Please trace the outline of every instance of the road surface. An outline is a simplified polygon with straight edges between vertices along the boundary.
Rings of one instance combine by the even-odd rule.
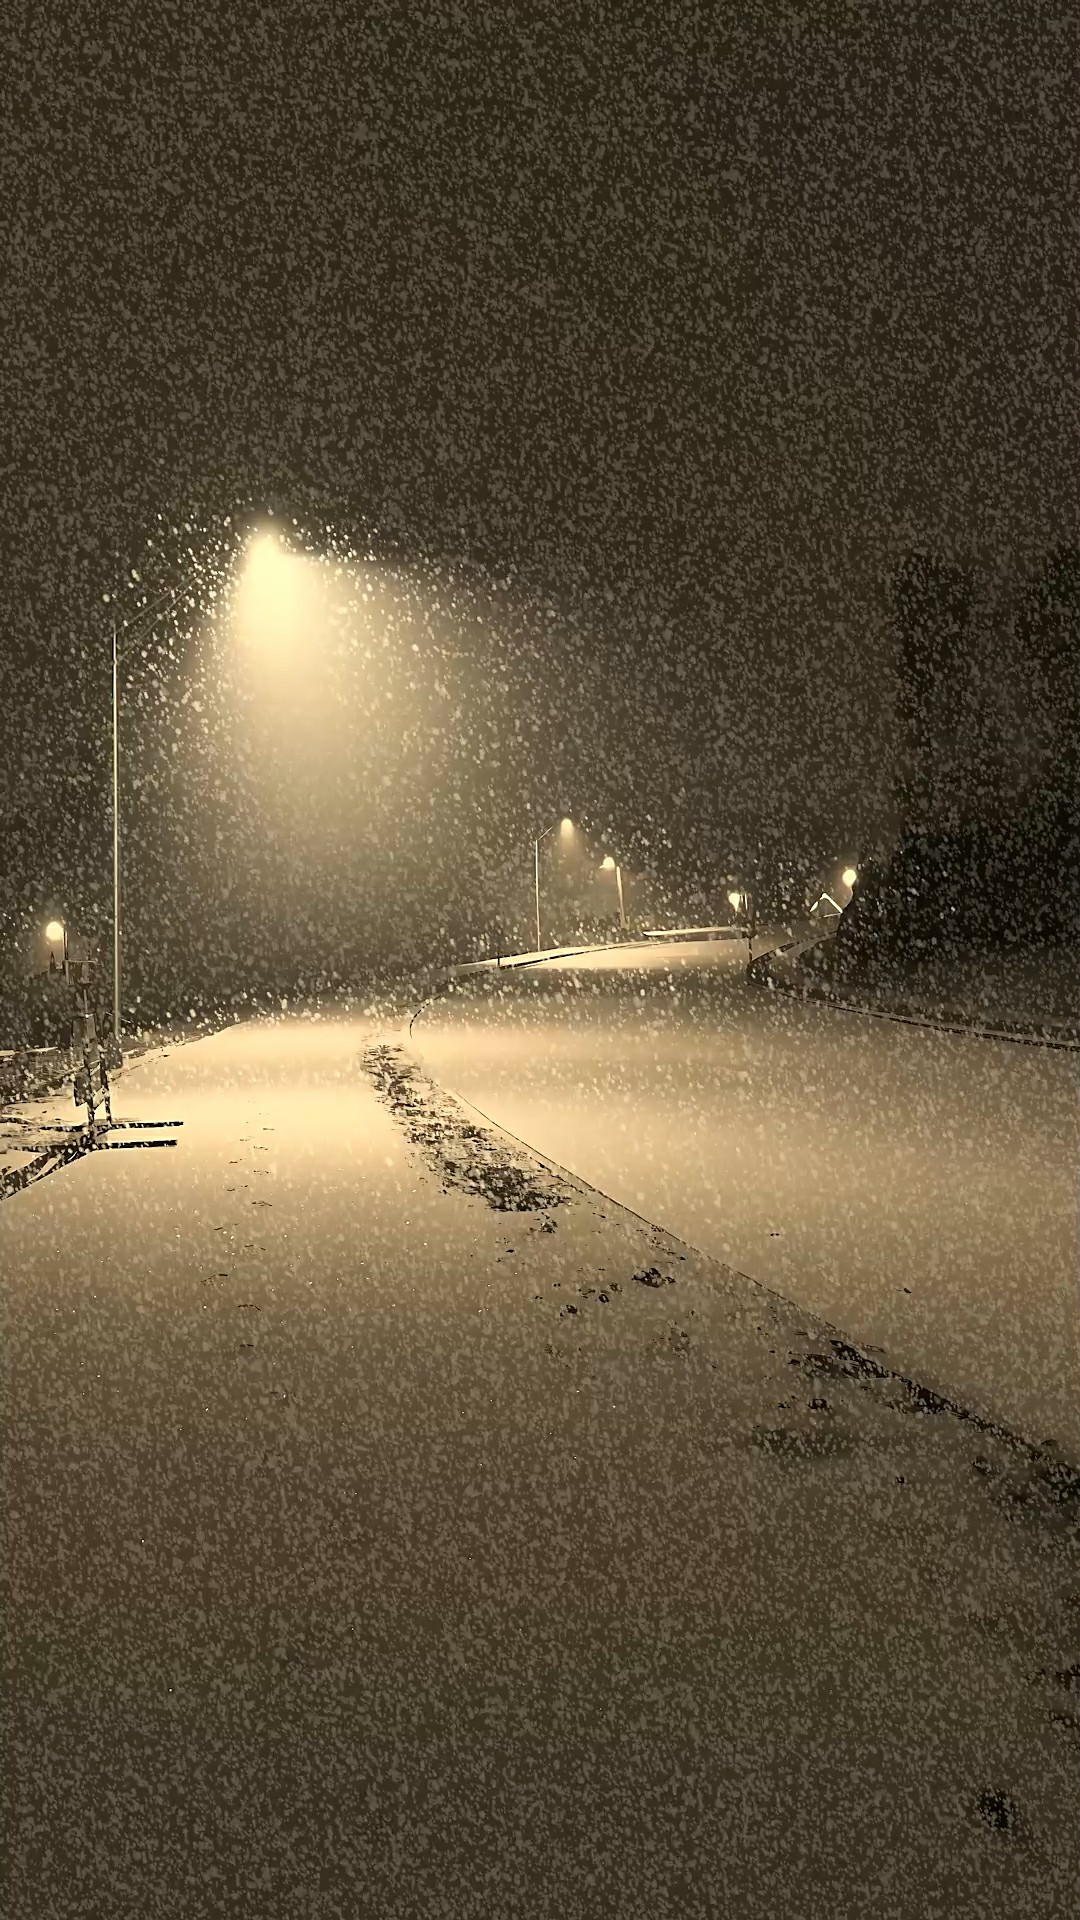
[[[467,1124],[368,1023],[292,1021],[241,1027],[128,1067],[115,1090],[117,1113],[176,1146],[93,1151],[0,1204],[5,1752],[4,1920],[358,1920],[695,1920],[704,1915],[1052,1920],[1073,1911],[1078,1884],[1077,1720],[1069,1675],[1080,1594],[1078,1555],[1062,1529],[1061,1486],[1013,1448],[854,1362],[806,1318]]]
[[[1080,1295],[1077,1233],[1080,1132],[1076,1055],[912,1027],[767,995],[744,981],[745,950],[723,943],[611,950],[476,980],[425,1009],[412,1038],[433,1074],[521,1139],[623,1203],[836,1325],[899,1365],[1035,1439],[1050,1437],[1080,1461]]]

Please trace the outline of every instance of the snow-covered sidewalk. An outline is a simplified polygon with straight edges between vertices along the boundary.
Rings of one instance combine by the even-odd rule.
[[[831,1329],[564,1176],[440,1092],[418,1069],[393,1021],[256,1022],[133,1064],[119,1087],[122,1117],[184,1121],[175,1152],[90,1155],[0,1206],[6,1593],[12,1920],[109,1911],[201,1914],[307,1912],[316,1882],[327,1912],[675,1920],[722,1910],[761,1920],[823,1914],[1048,1920],[1071,1909],[1077,1885],[1075,1642],[1080,1569],[1068,1522],[1077,1480],[1055,1456],[969,1418]]]

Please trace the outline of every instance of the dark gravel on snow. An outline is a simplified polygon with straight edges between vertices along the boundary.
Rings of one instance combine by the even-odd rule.
[[[439,1177],[445,1190],[455,1189],[482,1198],[489,1207],[501,1212],[547,1212],[565,1203],[569,1197],[554,1177],[548,1178],[514,1164],[493,1138],[460,1116],[398,1048],[384,1044],[365,1050],[361,1063],[381,1100],[387,1105],[428,1167]]]

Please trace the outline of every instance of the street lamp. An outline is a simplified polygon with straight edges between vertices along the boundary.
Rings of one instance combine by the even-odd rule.
[[[181,588],[168,591],[122,626],[112,625],[112,829],[113,900],[113,1039],[117,1065],[122,1064],[121,1043],[121,956],[119,778],[119,662],[131,648],[121,649],[119,643],[122,636],[132,631],[152,616],[171,609],[181,593]]]
[[[68,967],[68,948],[67,929],[65,923],[54,919],[47,924],[44,931],[46,940],[51,947],[62,944],[63,950],[63,970],[66,978]],[[50,952],[50,963],[55,969],[55,956]]]
[[[553,823],[534,839],[535,920],[536,924],[536,951],[541,952],[540,860],[540,845],[557,827],[564,841],[573,836],[574,828],[572,820],[565,816],[557,823]]]
[[[615,860],[613,856],[607,854],[601,864],[602,871],[614,871],[617,886],[620,930],[625,931],[626,921],[624,903],[623,881],[621,864]]]
[[[753,940],[755,931],[754,914],[754,896],[750,890],[745,889],[733,889],[727,893],[727,899],[734,912],[743,911],[746,917],[746,923],[748,947],[748,968],[753,958]]]
[[[853,888],[858,876],[855,868],[850,866],[845,868],[841,876],[843,884],[849,888]]]

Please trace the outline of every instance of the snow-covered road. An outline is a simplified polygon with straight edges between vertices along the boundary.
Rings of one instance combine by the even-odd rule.
[[[1052,1920],[1073,1908],[1078,1876],[1072,1660],[1080,1579],[1059,1474],[835,1347],[811,1320],[482,1132],[368,1023],[291,1021],[241,1027],[127,1067],[115,1091],[119,1115],[182,1124],[175,1148],[89,1153],[0,1204],[3,1534],[0,1569],[7,1747],[4,1920],[267,1920],[267,1916],[370,1916],[375,1920],[704,1920],[704,1915]]]
[[[888,1359],[1037,1439],[1048,1436],[1080,1460],[1080,1334],[1077,1213],[1080,1164],[1076,1056],[943,1033],[766,995],[744,981],[745,947],[685,942],[662,948],[611,950],[472,981],[422,1013],[412,1036],[431,1073],[514,1134],[616,1199],[885,1353]]]

